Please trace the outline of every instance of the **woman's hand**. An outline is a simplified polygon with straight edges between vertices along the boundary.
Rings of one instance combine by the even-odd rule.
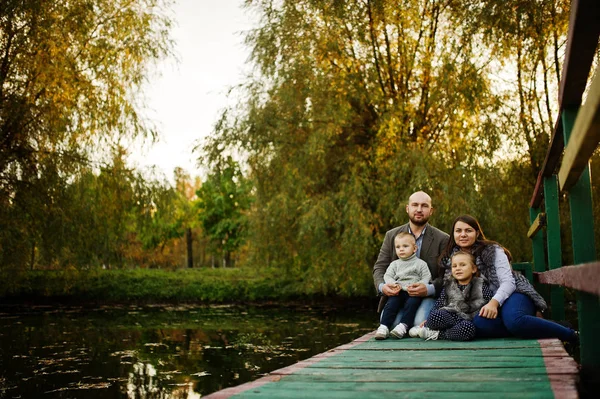
[[[499,304],[497,300],[491,298],[490,302],[481,308],[480,313],[479,311],[479,316],[491,319],[495,319],[497,317]]]
[[[390,296],[398,296],[401,289],[401,287],[399,284],[395,283],[386,283],[382,288],[382,290],[383,294],[389,297]]]

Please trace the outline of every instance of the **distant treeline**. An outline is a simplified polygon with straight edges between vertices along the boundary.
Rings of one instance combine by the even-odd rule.
[[[371,270],[386,230],[407,221],[404,205],[412,191],[425,190],[432,196],[435,210],[431,223],[447,232],[457,214],[470,213],[479,219],[487,236],[507,246],[516,261],[531,261],[529,201],[553,130],[558,110],[557,96],[571,1],[506,0],[400,1],[259,0],[245,3],[260,23],[245,35],[255,72],[231,92],[235,102],[223,111],[208,139],[197,148],[200,163],[207,172],[202,182],[177,169],[172,182],[154,172],[127,167],[130,144],[153,138],[157,130],[143,115],[139,92],[150,75],[152,65],[172,55],[170,0],[103,1],[93,6],[86,0],[44,2],[28,0],[3,2],[0,11],[0,57],[0,268],[8,296],[80,296],[92,299],[183,298],[218,301],[231,297],[279,298],[288,295],[323,295],[360,296],[373,294]],[[570,230],[562,230],[563,264],[570,264]],[[592,162],[593,196],[600,194],[595,156]],[[569,205],[561,198],[561,222],[568,227]]]
[[[28,271],[11,276],[2,275],[2,282],[0,286],[0,296],[4,302],[17,301],[65,301],[71,303],[197,303],[238,303],[251,301],[292,300],[323,297],[322,293],[312,290],[300,281],[295,280],[282,276],[273,270],[259,272],[255,269],[233,268],[216,270],[218,269],[200,269],[169,271],[150,269],[124,270],[84,270]],[[360,296],[374,296],[374,292],[367,289]]]

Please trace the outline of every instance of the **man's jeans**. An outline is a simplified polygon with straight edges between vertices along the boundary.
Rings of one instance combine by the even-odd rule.
[[[414,320],[414,325],[417,326],[426,320],[433,307],[435,303],[434,299],[430,297],[423,297],[420,305],[416,313]],[[399,324],[403,314],[401,310],[396,317],[395,321],[392,325],[392,329]],[[383,317],[384,310],[381,313],[381,317]]]
[[[546,320],[535,316],[536,310],[533,302],[530,298],[523,294],[514,292],[504,303],[500,309],[496,319],[489,319],[477,316],[473,319],[476,329],[476,338],[487,338],[508,337],[513,336],[521,338],[557,338],[563,341],[573,341],[577,339],[575,332],[568,328],[549,320]]]

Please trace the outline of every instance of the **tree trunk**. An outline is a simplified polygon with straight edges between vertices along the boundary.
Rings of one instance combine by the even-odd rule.
[[[192,233],[191,228],[187,228],[186,230],[186,234],[187,254],[187,267],[189,268],[193,268],[193,259],[192,238]]]
[[[35,240],[32,244],[31,252],[30,269],[33,270],[34,270],[35,260]]]

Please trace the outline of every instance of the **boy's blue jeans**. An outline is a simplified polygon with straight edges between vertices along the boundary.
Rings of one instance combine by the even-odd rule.
[[[506,337],[513,336],[521,338],[557,338],[563,341],[574,341],[578,338],[573,330],[549,320],[543,319],[535,316],[536,310],[533,302],[530,298],[523,294],[514,292],[503,304],[496,319],[489,319],[477,316],[473,319],[476,329],[476,338],[487,338]]]
[[[406,324],[409,328],[413,326],[416,312],[421,302],[422,297],[412,297],[405,291],[400,291],[399,295],[389,297],[382,312],[381,320],[381,324],[386,325],[389,329],[393,329],[393,324],[400,310],[402,310],[402,316],[399,322]]]
[[[434,299],[430,297],[418,297],[422,300],[418,308],[414,317],[414,321],[413,325],[419,325],[423,322],[426,321],[435,303]],[[392,324],[392,329],[399,324],[401,320],[404,313],[401,309]],[[385,308],[381,313],[381,318],[383,318],[385,312]]]

